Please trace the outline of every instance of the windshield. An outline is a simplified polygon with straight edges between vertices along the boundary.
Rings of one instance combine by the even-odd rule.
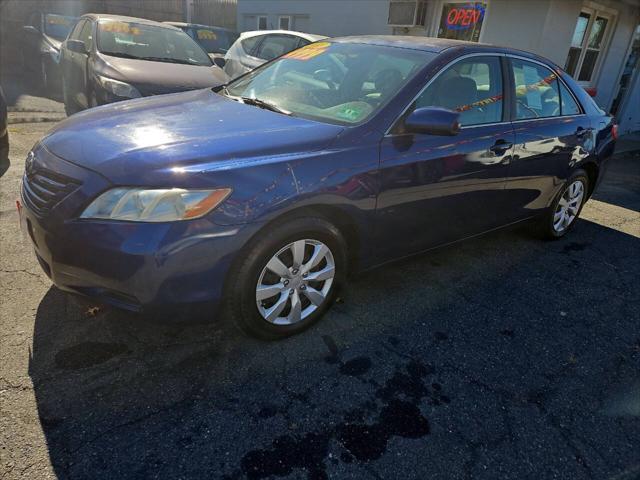
[[[58,40],[65,40],[68,34],[77,21],[77,17],[66,16],[53,14],[46,14],[44,26],[45,34]]]
[[[201,27],[189,27],[187,33],[193,38],[209,53],[226,53],[231,46],[240,35],[237,33],[220,29]]]
[[[208,56],[197,43],[181,30],[153,25],[118,21],[101,21],[98,28],[98,50],[105,55],[128,58],[163,62],[207,66],[211,66],[212,62]]]
[[[322,42],[314,43],[293,51],[231,83],[221,92],[233,98],[247,97],[271,104],[293,115],[345,125],[361,123],[374,114],[403,88],[411,77],[435,57],[433,53],[407,49],[363,44]]]

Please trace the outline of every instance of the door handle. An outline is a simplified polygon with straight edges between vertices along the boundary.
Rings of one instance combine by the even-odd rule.
[[[505,141],[506,140],[498,140],[494,145],[489,148],[490,151],[498,155],[502,155],[506,153],[506,151],[512,148],[513,147],[513,143]]]

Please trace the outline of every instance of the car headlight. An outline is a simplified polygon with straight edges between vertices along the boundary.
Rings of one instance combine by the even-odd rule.
[[[142,97],[140,93],[136,88],[131,85],[127,83],[106,77],[101,76],[97,74],[97,79],[102,87],[114,95],[119,97],[130,98],[137,98]]]
[[[115,188],[105,192],[98,197],[85,209],[79,218],[105,219],[138,222],[168,222],[192,219],[201,217],[215,208],[229,196],[231,189],[191,190],[177,188],[165,189],[130,188]]]

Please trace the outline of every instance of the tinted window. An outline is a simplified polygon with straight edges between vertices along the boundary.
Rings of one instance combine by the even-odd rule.
[[[538,64],[516,59],[511,59],[515,83],[516,119],[542,118],[543,117],[560,116],[559,93],[557,75],[549,69]]]
[[[44,21],[44,27],[45,33],[49,36],[59,40],[63,40],[67,38],[67,36],[77,21],[77,17],[63,16],[64,15],[46,14]]]
[[[82,20],[77,23],[69,37],[70,39],[74,39],[75,40],[79,39],[80,33],[83,27],[87,22],[87,20]]]
[[[213,65],[206,53],[194,40],[181,30],[168,27],[139,23],[116,21],[101,21],[98,26],[98,44],[99,51],[107,55],[171,63],[177,63],[206,66]]]
[[[93,39],[92,34],[92,30],[93,24],[91,21],[87,21],[80,32],[79,39],[84,42],[88,51],[92,48]]]
[[[353,124],[362,122],[374,114],[400,91],[413,76],[435,57],[434,53],[415,50],[353,43],[333,43],[324,41],[315,43],[288,53],[271,63],[262,66],[230,84],[226,90],[231,98],[246,97],[259,99],[276,105],[288,111],[293,115],[341,124]]]
[[[502,77],[499,57],[475,57],[456,63],[440,74],[419,97],[416,102],[416,107],[426,107],[430,106],[441,107],[460,112],[460,122],[463,126],[502,122],[503,98]]]
[[[573,115],[580,114],[581,112],[580,108],[576,102],[572,95],[562,82],[560,82],[561,109],[562,115]]]
[[[265,60],[271,60],[293,50],[297,47],[299,39],[296,37],[288,35],[267,35],[258,48],[256,55],[259,58]]]
[[[253,51],[258,41],[262,39],[262,36],[256,36],[241,40],[241,44],[242,48],[247,55],[253,55]]]
[[[189,29],[189,35],[193,38],[209,53],[226,53],[238,36],[236,33],[220,29],[203,27],[194,27]]]

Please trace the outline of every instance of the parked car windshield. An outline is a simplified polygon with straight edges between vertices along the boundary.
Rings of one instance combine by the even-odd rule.
[[[374,114],[385,104],[420,70],[435,57],[434,53],[415,50],[354,43],[336,43],[321,41],[290,52],[229,84],[221,93],[236,99],[245,98],[259,100],[264,107],[265,102],[295,116],[346,125],[361,123]]]
[[[209,53],[226,53],[231,46],[240,35],[237,33],[220,29],[202,27],[196,26],[198,27],[188,27],[188,33],[193,38]]]
[[[177,29],[147,24],[117,21],[103,21],[98,25],[97,46],[99,51],[104,54],[119,57],[153,61],[206,66],[211,66],[212,62],[206,53],[195,41],[182,31]]]
[[[46,14],[44,21],[44,33],[49,36],[58,40],[65,40],[70,31],[77,21],[77,17],[66,16],[54,14]]]

